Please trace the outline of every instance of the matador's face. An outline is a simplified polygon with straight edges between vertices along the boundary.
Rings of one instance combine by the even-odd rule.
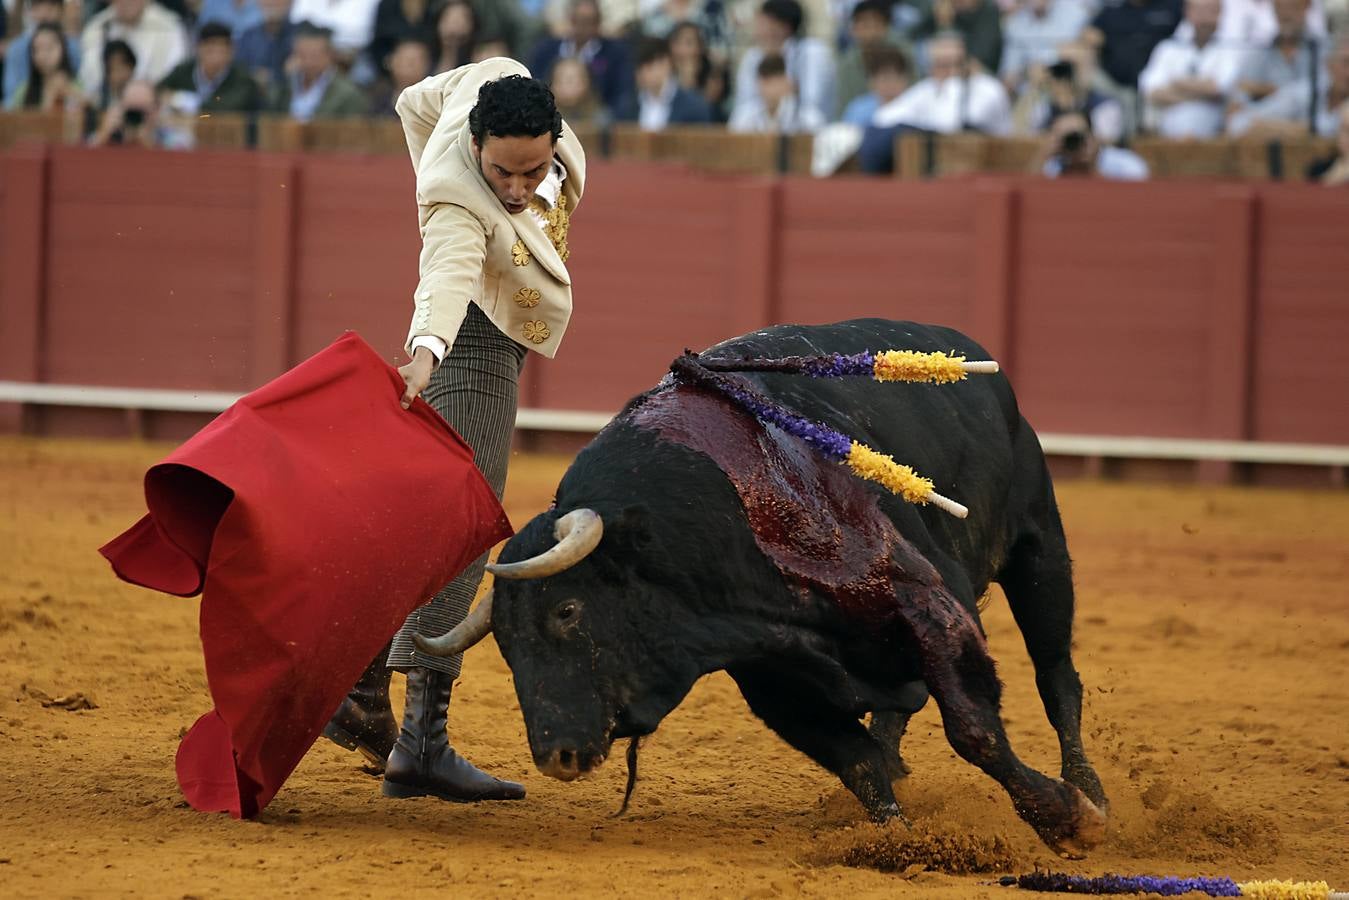
[[[530,199],[550,170],[553,158],[554,140],[551,131],[534,137],[520,136],[503,137],[488,135],[480,146],[475,140],[474,147],[482,175],[508,213],[514,215],[524,212]]]

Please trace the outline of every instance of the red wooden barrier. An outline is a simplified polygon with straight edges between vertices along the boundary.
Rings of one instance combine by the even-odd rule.
[[[1335,413],[1349,389],[1349,371],[1340,363],[1349,330],[1349,193],[1280,184],[1052,182],[1017,178],[915,183],[864,179],[777,179],[697,173],[684,168],[596,161],[571,234],[577,313],[558,360],[530,359],[522,399],[530,407],[609,411],[658,380],[675,354],[777,321],[822,322],[866,314],[944,323],[968,331],[1009,367],[1027,414],[1041,431],[1349,444],[1349,418]],[[10,150],[0,165],[0,380],[246,391],[352,328],[393,361],[401,354],[419,250],[411,170],[404,158],[35,148]],[[27,419],[29,430],[124,429],[120,416],[47,409]],[[22,426],[10,405],[0,430]],[[150,431],[174,431],[162,413]]]

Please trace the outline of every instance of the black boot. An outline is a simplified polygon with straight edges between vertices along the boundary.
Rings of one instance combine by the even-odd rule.
[[[375,774],[381,773],[398,737],[398,727],[391,708],[389,692],[391,670],[386,666],[391,645],[386,645],[372,661],[324,729],[323,735],[346,749],[359,752],[369,763]]]
[[[499,780],[479,770],[450,747],[447,732],[447,713],[453,682],[452,676],[422,667],[412,667],[407,674],[407,697],[401,729],[387,762],[382,789],[384,796],[400,798],[431,796],[458,802],[522,799],[525,795],[525,788],[517,783]]]

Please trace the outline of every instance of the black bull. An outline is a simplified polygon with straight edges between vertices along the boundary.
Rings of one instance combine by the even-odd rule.
[[[577,456],[558,487],[553,508],[530,521],[504,548],[497,563],[529,562],[560,546],[555,529],[563,515],[584,509],[598,513],[597,546],[544,573],[499,570],[489,619],[513,675],[535,760],[544,773],[569,780],[603,763],[615,739],[652,733],[703,674],[724,669],[736,681],[753,712],[784,739],[836,775],[878,821],[899,815],[890,780],[905,771],[897,748],[907,720],[932,694],[952,748],[1005,787],[1019,815],[1058,852],[1079,856],[1102,838],[1106,799],[1080,742],[1081,686],[1070,653],[1074,601],[1070,560],[1042,450],[1003,375],[975,376],[955,385],[881,384],[864,378],[816,379],[794,374],[737,375],[781,405],[907,463],[971,511],[965,520],[912,504],[859,479],[793,437],[764,426],[714,391],[669,379],[637,398]],[[1024,766],[1013,753],[999,717],[1000,686],[978,622],[976,602],[993,580],[1002,586],[1034,665],[1039,692],[1062,749],[1061,781]],[[971,360],[989,358],[976,343],[949,328],[870,319],[817,327],[779,326],[733,339],[700,354],[705,361],[889,349],[954,350]]]

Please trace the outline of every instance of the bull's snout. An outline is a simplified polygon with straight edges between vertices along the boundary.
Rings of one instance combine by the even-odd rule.
[[[597,752],[558,748],[534,754],[535,763],[538,769],[545,775],[564,781],[571,781],[598,768],[605,761],[605,755]]]

